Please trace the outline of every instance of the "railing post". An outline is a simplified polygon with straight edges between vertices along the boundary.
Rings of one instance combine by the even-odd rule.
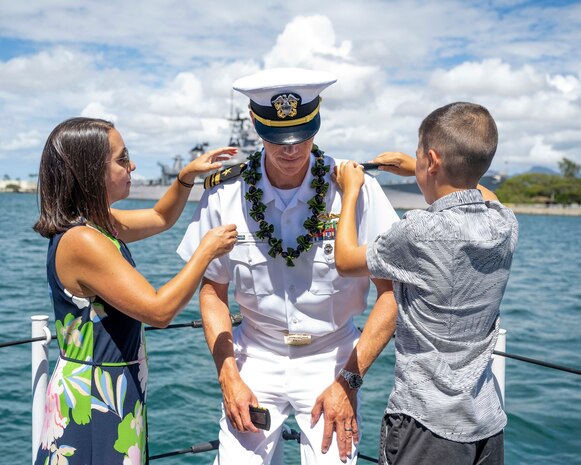
[[[495,378],[500,397],[501,403],[504,410],[505,407],[505,357],[498,355],[492,355],[492,371]],[[507,330],[500,328],[498,338],[494,350],[505,353],[506,351],[506,338]]]
[[[48,349],[51,339],[51,334],[48,325],[48,315],[36,315],[31,316],[32,326],[32,338],[44,336],[46,340],[32,343],[31,355],[32,359],[32,463],[34,464],[38,448],[42,428],[44,420],[46,395],[48,380]]]

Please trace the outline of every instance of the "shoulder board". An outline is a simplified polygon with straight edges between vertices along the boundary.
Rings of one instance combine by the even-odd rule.
[[[238,176],[246,169],[247,165],[244,163],[240,163],[240,164],[229,166],[225,168],[206,177],[204,181],[204,189],[208,189],[221,183],[229,179],[234,178]]]

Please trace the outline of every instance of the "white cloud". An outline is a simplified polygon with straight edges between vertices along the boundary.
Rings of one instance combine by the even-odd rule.
[[[437,91],[460,94],[509,96],[526,95],[539,90],[545,83],[544,77],[537,74],[532,66],[524,66],[517,70],[513,70],[511,66],[497,58],[475,62],[466,62],[449,70],[440,69],[434,72],[430,78],[429,85]]]
[[[558,91],[568,98],[572,100],[577,100],[581,95],[581,87],[579,79],[577,77],[570,75],[561,75],[559,74],[554,76],[547,76],[547,81],[551,87],[553,87]]]
[[[117,115],[106,110],[104,105],[100,102],[90,102],[80,113],[81,116],[89,118],[97,118],[104,119],[111,122],[115,123],[118,119]]]
[[[276,43],[272,49],[265,57],[265,68],[293,66],[302,67],[313,67],[314,63],[348,59],[351,49],[350,41],[344,41],[338,45],[335,44],[336,38],[332,23],[328,17],[320,15],[312,16],[298,16],[288,23],[281,34],[277,38]]]
[[[170,116],[170,117],[190,115],[194,112],[199,113],[200,107],[204,107],[204,97],[202,89],[202,85],[197,77],[191,73],[183,72],[178,74],[168,87],[152,94],[148,100],[148,108],[149,112],[159,115]]]
[[[28,149],[36,147],[42,142],[42,137],[37,130],[31,130],[29,131],[23,132],[15,134],[11,139],[4,141],[0,141],[0,151],[10,151],[24,149]]]
[[[45,50],[33,55],[17,57],[5,62],[0,62],[0,86],[3,94],[39,94],[64,90],[80,90],[85,82],[95,71],[92,58],[88,56],[63,47],[58,47],[54,49]]]
[[[531,160],[538,161],[543,164],[549,163],[556,164],[562,157],[562,152],[554,150],[551,144],[546,143],[544,136],[537,136],[533,138],[533,144],[530,150],[529,155]]]

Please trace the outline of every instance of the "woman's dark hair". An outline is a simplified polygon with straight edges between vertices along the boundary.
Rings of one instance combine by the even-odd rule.
[[[40,216],[33,229],[43,236],[49,238],[68,229],[73,223],[86,220],[113,233],[115,229],[110,214],[106,186],[106,163],[110,150],[109,133],[114,127],[113,123],[99,119],[76,117],[67,120],[56,126],[49,136],[43,150],[39,169],[38,188],[40,203]]]

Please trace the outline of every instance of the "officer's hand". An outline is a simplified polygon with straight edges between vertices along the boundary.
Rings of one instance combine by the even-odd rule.
[[[240,432],[244,432],[248,431],[256,433],[260,430],[254,426],[250,419],[249,406],[259,406],[258,401],[254,394],[242,380],[241,378],[227,382],[222,382],[221,385],[223,394],[224,406],[226,415],[233,427]]]
[[[187,183],[193,183],[196,175],[218,169],[222,167],[222,162],[228,160],[238,152],[237,147],[221,147],[221,148],[210,150],[201,155],[189,163],[180,171],[179,175],[181,180]]]
[[[358,192],[361,187],[364,183],[364,174],[361,165],[354,161],[350,161],[346,162],[342,162],[339,167],[335,166],[335,171],[332,178],[338,185],[341,190],[345,193],[352,191]]]
[[[311,415],[311,425],[315,425],[319,420],[322,413],[324,416],[324,429],[322,445],[322,453],[326,453],[328,450],[332,441],[333,431],[336,432],[339,453],[341,461],[346,462],[352,451],[352,445],[359,443],[359,436],[357,418],[356,414],[357,408],[357,391],[344,386],[340,381],[336,380],[318,397],[312,410]]]

